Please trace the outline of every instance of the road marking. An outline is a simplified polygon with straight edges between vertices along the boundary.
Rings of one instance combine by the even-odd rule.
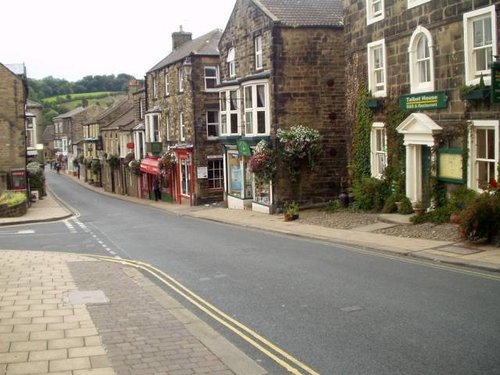
[[[167,274],[151,265],[143,262],[123,259],[117,257],[113,258],[90,255],[96,258],[127,265],[143,270],[150,274],[212,318],[227,328],[290,372],[296,375],[308,374],[313,375],[318,375],[320,374],[296,358],[268,340],[253,330],[226,314],[196,294]]]
[[[21,230],[17,231],[17,234],[34,234],[35,232],[35,230]]]

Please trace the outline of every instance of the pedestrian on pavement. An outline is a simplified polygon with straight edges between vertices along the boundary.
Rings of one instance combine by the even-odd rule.
[[[160,181],[158,177],[155,177],[154,181],[153,182],[153,187],[155,199],[155,201],[161,200],[161,192]]]

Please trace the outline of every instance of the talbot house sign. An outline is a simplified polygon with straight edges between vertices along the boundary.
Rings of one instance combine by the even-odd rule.
[[[422,93],[406,95],[400,97],[400,108],[407,110],[416,110],[441,109],[447,107],[448,97],[444,91],[434,92]]]

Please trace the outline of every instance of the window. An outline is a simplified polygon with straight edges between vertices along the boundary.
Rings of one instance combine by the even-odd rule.
[[[166,125],[165,129],[166,135],[165,133],[166,139],[166,141],[170,141],[170,123],[169,114],[167,113],[165,117],[165,121]]]
[[[215,66],[205,66],[204,70],[205,72],[205,89],[208,90],[215,89],[219,81],[218,68]]]
[[[134,142],[135,146],[134,151],[134,156],[136,160],[139,160],[145,157],[145,140],[144,131],[135,131],[134,134]]]
[[[382,97],[386,96],[386,75],[385,52],[385,43],[384,39],[379,41],[373,42],[368,44],[368,73],[369,89],[374,97]]]
[[[228,72],[230,77],[235,77],[236,75],[236,69],[235,52],[235,48],[233,47],[229,49],[227,59],[228,68]]]
[[[367,25],[374,23],[383,19],[384,19],[384,0],[368,0],[366,1],[367,7]]]
[[[245,127],[245,135],[256,135],[269,134],[270,129],[267,100],[267,84],[254,84],[256,85],[244,86]]]
[[[372,127],[371,136],[371,173],[372,177],[381,178],[387,164],[387,145],[386,130],[383,123],[374,123]]]
[[[180,172],[181,184],[181,194],[185,196],[189,196],[190,194],[191,188],[190,190],[191,184],[191,160],[185,157],[180,159],[181,173]]]
[[[206,117],[207,137],[210,138],[216,137],[218,136],[219,124],[219,111],[217,110],[208,110],[206,113]]]
[[[170,94],[169,80],[168,71],[166,71],[164,75],[165,85],[165,96],[169,96]]]
[[[185,135],[186,130],[185,128],[184,117],[183,112],[180,112],[179,115],[179,123],[180,135],[180,139],[181,141],[185,141],[185,139],[186,133]]]
[[[222,158],[215,159],[208,159],[208,189],[222,189],[224,185],[223,162]]]
[[[181,66],[178,71],[178,76],[179,92],[183,92],[184,90],[184,70]]]
[[[157,98],[158,96],[158,81],[156,77],[157,76],[153,76],[153,86],[152,84],[153,88],[153,98]]]
[[[469,187],[476,190],[480,190],[489,184],[490,180],[497,178],[497,164],[499,160],[499,153],[498,146],[499,140],[498,121],[480,120],[473,121],[471,138],[469,140],[469,148],[471,151],[471,158],[469,178]]]
[[[409,48],[410,73],[411,91],[413,93],[434,91],[433,52],[433,43],[431,34],[428,30],[420,26],[418,26],[411,38]]]
[[[430,2],[430,0],[408,0],[407,3],[407,5],[408,9],[424,4],[428,2]]]
[[[140,119],[144,119],[144,98],[140,98],[139,103],[139,113]]]
[[[155,113],[156,114],[150,114],[146,115],[146,133],[147,141],[150,142],[161,142],[161,135],[159,118],[159,114]]]
[[[262,69],[263,67],[263,47],[262,36],[257,36],[255,39],[255,66],[257,70]]]
[[[235,135],[240,134],[239,117],[240,119],[239,110],[239,90],[228,90],[220,93],[221,119],[220,123],[221,131],[221,135]]]
[[[120,158],[125,158],[129,151],[128,147],[127,146],[130,141],[129,136],[128,134],[119,134],[119,154]]]
[[[493,58],[493,55],[497,55],[497,45],[496,34],[497,30],[496,21],[495,6],[492,6],[463,14],[464,31],[465,75],[465,80],[467,85],[478,84],[482,75],[486,84],[491,85],[491,75],[490,64]]]

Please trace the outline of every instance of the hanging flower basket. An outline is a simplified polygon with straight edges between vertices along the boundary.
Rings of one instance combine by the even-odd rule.
[[[138,160],[131,160],[128,165],[129,168],[133,174],[137,176],[141,176],[142,174],[142,172],[140,168],[140,161]]]
[[[160,169],[164,172],[170,172],[175,169],[175,168],[177,161],[175,154],[176,153],[170,152],[166,152],[161,158],[159,164]]]
[[[276,167],[274,153],[269,147],[266,141],[261,140],[256,146],[253,154],[249,160],[248,165],[249,171],[255,175],[256,179],[265,182],[271,181],[274,177],[276,171]]]

